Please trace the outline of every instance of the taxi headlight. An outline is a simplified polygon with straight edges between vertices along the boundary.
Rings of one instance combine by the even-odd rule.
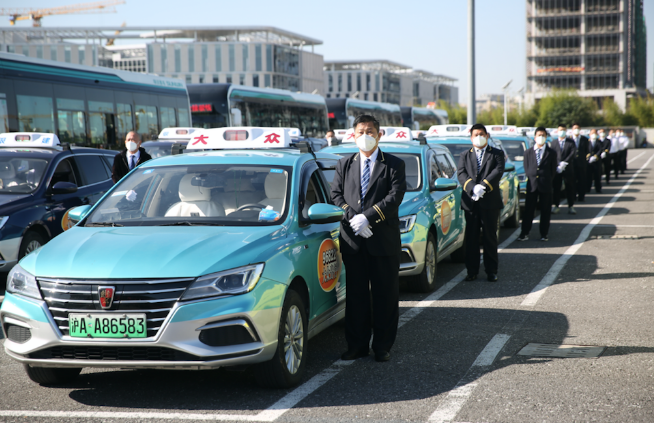
[[[186,300],[230,294],[242,294],[251,291],[257,284],[264,268],[264,263],[255,265],[251,265],[207,275],[198,278],[191,284],[183,295],[181,299]]]
[[[42,299],[35,277],[31,274],[24,270],[21,266],[17,264],[13,268],[8,275],[7,279],[6,290],[11,293],[38,299]]]
[[[527,181],[527,177],[526,174],[519,174],[518,177],[519,182],[525,182]]]
[[[400,232],[402,233],[406,233],[411,231],[412,230],[416,220],[417,216],[418,215],[407,215],[409,216],[404,216],[399,218],[400,226]]]

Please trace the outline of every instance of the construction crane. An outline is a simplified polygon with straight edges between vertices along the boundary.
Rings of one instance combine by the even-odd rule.
[[[115,41],[115,38],[111,38],[107,40],[106,45],[107,46],[113,46]],[[123,30],[119,30],[115,31],[114,35],[119,35],[122,31]],[[125,27],[126,26],[126,22],[123,22],[121,26],[121,27]]]
[[[50,8],[35,9],[25,8],[0,8],[0,16],[10,16],[10,24],[15,25],[16,21],[33,19],[33,27],[41,27],[41,19],[46,16],[67,14],[76,13],[112,13],[117,12],[113,6],[120,4],[125,4],[125,0],[107,0],[88,3],[83,3],[65,6]]]

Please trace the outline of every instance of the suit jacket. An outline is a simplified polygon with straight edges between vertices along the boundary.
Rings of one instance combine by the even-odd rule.
[[[501,150],[487,146],[487,147],[482,159],[481,169],[477,173],[477,157],[474,147],[461,153],[459,160],[457,172],[458,179],[463,188],[462,199],[461,203],[464,210],[469,211],[473,210],[474,203],[478,203],[482,209],[503,209],[503,202],[500,187],[500,181],[504,172],[505,160],[504,154]],[[486,187],[484,196],[476,202],[472,198],[474,186],[480,184]]]
[[[121,179],[128,173],[130,172],[129,165],[127,161],[127,149],[125,149],[119,153],[115,156],[114,161],[112,168],[112,179],[115,184]],[[136,164],[135,167],[147,161],[153,159],[146,151],[143,147],[139,147],[139,153],[140,151],[139,159]]]
[[[589,141],[587,137],[580,135],[578,146],[576,146],[575,161],[575,166],[578,166],[584,168],[587,166],[587,161],[590,156],[590,150]]]
[[[559,162],[564,161],[568,163],[564,175],[569,175],[573,173],[574,169],[574,159],[576,155],[576,146],[574,141],[570,138],[565,138],[564,142],[562,147],[557,137],[551,143],[551,147],[557,154],[558,160]]]
[[[551,192],[553,179],[556,174],[556,169],[558,165],[558,158],[556,152],[550,147],[546,145],[542,156],[540,166],[537,162],[536,151],[532,148],[528,149],[525,153],[523,165],[527,179],[527,188],[528,192]]]
[[[589,139],[589,159],[591,155],[592,156],[595,156],[597,160],[600,160],[600,156],[603,151],[604,151],[603,147],[604,143],[598,138],[592,143]]]
[[[361,195],[361,178],[360,153],[339,160],[331,186],[331,196],[333,203],[345,210],[340,230],[340,251],[344,254],[356,254],[363,246],[372,256],[387,256],[401,253],[401,245],[398,210],[402,202],[406,189],[405,164],[403,160],[380,150],[369,180],[368,190],[362,202]],[[356,236],[348,221],[361,212],[367,218],[374,234],[368,239]]]

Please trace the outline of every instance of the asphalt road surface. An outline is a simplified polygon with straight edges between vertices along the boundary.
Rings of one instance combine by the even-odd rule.
[[[654,422],[654,150],[629,150],[629,170],[599,194],[592,193],[576,207],[578,215],[554,214],[548,242],[539,242],[537,223],[532,230],[532,241],[516,242],[518,231],[502,228],[499,282],[463,282],[465,268],[446,259],[438,265],[439,288],[430,295],[407,293],[401,295],[401,324],[390,362],[377,363],[371,357],[347,363],[338,359],[346,348],[342,324],[332,327],[309,341],[308,373],[303,384],[292,390],[259,389],[251,371],[178,371],[84,370],[75,383],[58,387],[42,387],[28,380],[21,366],[0,352],[0,422],[65,422],[240,421],[323,422],[378,421],[391,422]]]

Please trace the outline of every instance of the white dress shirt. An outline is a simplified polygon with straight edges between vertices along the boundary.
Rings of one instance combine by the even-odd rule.
[[[140,158],[140,149],[137,149],[136,153],[131,153],[128,149],[127,154],[127,161],[128,167],[131,166],[132,155],[133,156],[135,157],[134,166],[135,168],[138,164],[138,162]]]
[[[609,153],[612,154],[613,154],[618,152],[620,148],[619,147],[620,142],[619,141],[619,137],[615,136],[614,136],[610,138],[611,142],[610,150]]]
[[[369,167],[370,169],[370,173],[371,177],[379,151],[379,147],[377,147],[374,151],[369,157],[370,161]],[[365,162],[368,157],[367,157],[362,154],[360,154],[361,159],[360,168],[360,175],[363,175],[365,166]]]
[[[621,151],[627,149],[629,144],[629,138],[626,136],[621,136],[619,139],[619,148]]]

